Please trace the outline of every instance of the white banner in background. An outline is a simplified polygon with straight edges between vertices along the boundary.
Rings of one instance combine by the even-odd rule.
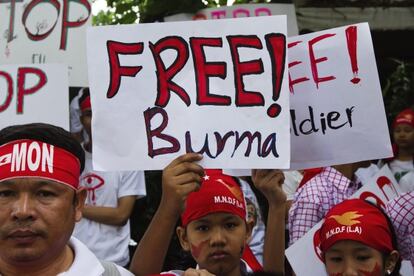
[[[87,0],[59,0],[41,1],[19,0],[0,0],[0,64],[24,64],[63,63],[69,65],[69,82],[71,86],[88,86],[86,55],[86,27],[91,25],[92,20],[91,11],[91,3]]]
[[[30,65],[0,65],[0,129],[10,125],[32,123],[39,122],[52,124],[63,128],[69,131],[69,104],[68,73],[67,66],[55,64],[39,65],[28,64]]]
[[[89,29],[87,38],[90,87],[93,113],[94,165],[97,170],[129,170],[162,169],[176,157],[186,152],[201,152],[204,157],[200,165],[211,168],[288,168],[290,163],[289,100],[286,54],[286,16],[266,16],[236,19],[209,20],[116,26],[95,27]]]
[[[284,4],[277,3],[273,4],[241,4],[230,6],[224,6],[216,8],[210,8],[201,10],[194,14],[177,14],[163,18],[167,22],[174,21],[195,20],[218,19],[230,18],[251,17],[259,16],[282,15],[287,15],[287,32],[288,36],[294,36],[298,35],[298,29],[294,4]]]
[[[363,160],[369,160],[386,158],[392,156],[392,151],[382,96],[368,23],[362,23],[289,38],[288,50],[290,99],[291,109],[291,169],[301,169],[356,162]]]

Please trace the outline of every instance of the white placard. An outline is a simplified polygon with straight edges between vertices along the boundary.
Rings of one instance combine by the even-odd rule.
[[[88,86],[86,58],[86,38],[85,40],[86,27],[91,25],[92,20],[91,11],[91,3],[86,0],[81,0],[77,1],[71,0],[31,1],[29,0],[5,0],[0,2],[0,64],[18,64],[63,63],[69,66],[70,79],[69,80],[71,86]]]
[[[391,157],[392,151],[374,53],[368,23],[363,23],[289,38],[288,58],[289,62],[289,85],[291,93],[290,101],[291,107],[291,140],[292,144],[291,169],[298,169],[318,167]]]
[[[0,129],[12,125],[39,122],[52,124],[63,128],[69,131],[69,110],[68,71],[66,66],[57,64],[37,65],[29,64],[27,65],[0,65]]]
[[[163,19],[167,22],[172,21],[195,20],[217,19],[230,18],[250,17],[259,16],[282,15],[287,15],[287,32],[288,36],[294,36],[298,35],[298,28],[297,24],[295,8],[294,4],[282,4],[276,3],[274,4],[242,4],[230,6],[224,6],[216,8],[211,8],[205,9],[198,11],[195,15],[189,14],[178,14],[166,17]]]
[[[288,248],[285,252],[287,258],[297,276],[316,276],[327,275],[322,259],[321,252],[318,246],[318,241],[316,232],[322,225],[323,221],[320,221],[301,238]],[[375,174],[370,182],[363,185],[351,198],[359,198],[370,201],[380,206],[384,207],[386,203],[401,194],[401,191],[392,173],[386,164],[377,174]],[[403,276],[412,276],[408,271],[406,266],[404,266],[404,271],[407,271]]]
[[[93,148],[95,169],[114,170],[162,169],[178,155],[191,151],[203,153],[202,166],[217,168],[288,168],[290,159],[289,112],[289,95],[286,70],[286,16],[266,16],[236,19],[224,19],[219,22],[213,20],[98,27],[90,28],[87,35],[89,76],[93,114]]]

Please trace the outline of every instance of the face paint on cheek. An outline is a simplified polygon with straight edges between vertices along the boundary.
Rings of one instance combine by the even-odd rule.
[[[380,273],[381,271],[380,267],[378,263],[376,263],[376,264],[372,271],[367,271],[359,270],[358,272],[365,276],[374,276],[381,275]]]
[[[191,253],[194,258],[198,258],[199,257],[201,252],[205,246],[206,244],[207,246],[208,240],[204,240],[206,241],[202,241],[199,245],[195,245],[191,244]]]

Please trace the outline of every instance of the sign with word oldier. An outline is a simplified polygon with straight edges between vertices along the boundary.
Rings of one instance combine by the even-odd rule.
[[[87,0],[52,0],[48,1],[14,0],[0,0],[0,64],[20,64],[63,63],[69,66],[69,82],[71,86],[88,86],[86,58],[86,27],[91,25],[91,3]]]
[[[289,38],[288,48],[289,66],[288,70],[291,108],[291,139],[292,145],[291,168],[296,169],[325,166],[355,162],[363,160],[381,159],[392,156],[392,151],[380,85],[375,60],[374,52],[368,24],[362,23]]]
[[[28,64],[26,65],[0,65],[0,129],[11,125],[33,123],[41,122],[59,126],[69,131],[69,110],[68,103],[69,99],[68,82],[68,71],[67,66],[56,64],[38,65]]]
[[[196,20],[219,19],[230,18],[251,17],[260,16],[283,15],[287,15],[287,32],[288,36],[294,36],[298,35],[298,29],[296,17],[295,7],[293,3],[290,4],[286,3],[274,3],[270,4],[242,4],[230,6],[223,6],[216,8],[211,8],[203,9],[194,14],[178,14],[170,16],[164,18],[164,21],[173,21]]]
[[[319,234],[318,232],[323,222],[322,220],[313,227],[301,238],[288,248],[285,253],[294,271],[297,276],[316,276],[327,275],[323,261],[322,253],[319,247],[320,243]],[[392,173],[386,164],[385,166],[374,175],[371,180],[364,184],[351,198],[360,198],[371,202],[384,209],[386,203],[391,200],[400,195],[401,191]],[[347,226],[336,229],[337,233],[345,231],[359,233],[362,229],[357,225]],[[410,264],[405,263],[401,271],[410,271]],[[408,276],[413,276],[411,272],[406,272],[401,275]],[[331,235],[337,234],[334,231]]]
[[[96,169],[111,170],[162,169],[176,157],[187,152],[198,152],[203,154],[202,166],[217,168],[288,168],[290,160],[289,111],[289,94],[286,70],[286,16],[270,16],[238,19],[224,19],[220,21],[197,21],[97,27],[89,29],[87,37],[89,75],[93,115],[94,165]]]

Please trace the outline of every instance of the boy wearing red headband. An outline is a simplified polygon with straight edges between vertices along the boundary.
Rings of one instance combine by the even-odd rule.
[[[45,124],[29,124],[8,127],[0,130],[0,275],[6,276],[13,275],[23,275],[38,276],[49,275],[72,276],[86,275],[91,276],[101,276],[105,270],[104,266],[84,244],[71,236],[75,223],[81,219],[86,192],[79,187],[79,176],[84,167],[84,155],[81,146],[68,132],[60,128]],[[120,275],[132,275],[127,271],[110,263],[104,263],[111,269],[119,271]]]
[[[392,129],[393,127],[394,151],[395,157],[389,163],[390,168],[398,182],[402,182],[400,181],[408,172],[413,172],[414,168],[413,162],[414,150],[414,111],[410,109],[405,109],[397,115],[393,123]],[[408,185],[401,187],[406,192],[414,190],[414,186],[412,183],[413,179],[411,175],[410,183]]]
[[[330,276],[343,275],[370,275],[374,276],[391,275],[399,275],[399,268],[401,264],[394,233],[392,226],[387,216],[377,207],[361,199],[346,200],[335,206],[328,212],[322,225],[319,230],[320,246],[323,256],[326,269]]]
[[[93,139],[91,128],[92,111],[89,90],[85,90],[79,100],[79,104],[81,112],[81,121],[85,130],[89,136],[89,140],[82,145],[85,151],[85,169],[80,178],[80,185],[87,190],[87,196],[83,213],[83,218],[76,226],[73,235],[86,244],[100,259],[113,262],[124,267],[128,265],[129,261],[129,251],[130,231],[129,218],[132,212],[136,200],[138,196],[143,196],[146,194],[144,173],[136,171],[117,171],[105,172],[93,170],[92,163],[92,147]]]
[[[198,266],[199,271],[192,269],[186,273],[202,274],[207,272],[217,275],[243,275],[246,271],[246,267],[241,258],[245,245],[252,228],[246,223],[246,210],[243,193],[233,178],[227,175],[210,173],[196,163],[203,157],[193,152],[179,157],[163,170],[163,192],[160,205],[151,223],[136,250],[130,269],[137,275],[157,274],[161,272],[163,263],[177,220],[181,216],[181,226],[177,228],[177,234],[184,250],[190,251]],[[253,180],[256,186],[267,198],[269,205],[269,213],[266,232],[264,250],[264,270],[283,273],[284,263],[284,228],[286,196],[281,187],[283,183],[283,172],[276,170],[259,170],[253,172]],[[184,272],[174,272],[178,276]],[[153,258],[156,251],[158,258]]]

